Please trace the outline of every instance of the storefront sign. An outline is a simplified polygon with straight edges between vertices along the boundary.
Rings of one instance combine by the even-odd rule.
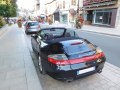
[[[85,6],[97,3],[109,2],[114,1],[118,1],[116,0],[83,0],[83,6]]]

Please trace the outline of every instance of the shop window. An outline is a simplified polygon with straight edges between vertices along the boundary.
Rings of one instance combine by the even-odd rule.
[[[62,15],[62,23],[66,24],[67,22],[67,14],[63,14],[65,15]]]
[[[110,10],[106,10],[102,11],[103,10],[99,11],[96,11],[95,16],[96,14],[95,21],[96,24],[101,24],[110,25],[111,21],[112,12]]]
[[[96,14],[96,23],[102,23],[103,18],[103,14],[104,13],[98,12]]]

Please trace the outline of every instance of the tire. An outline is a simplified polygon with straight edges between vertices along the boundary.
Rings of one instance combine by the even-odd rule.
[[[41,60],[41,57],[42,56],[38,55],[38,64],[39,70],[41,74],[45,75],[46,73]]]
[[[96,72],[101,73],[102,73],[102,69],[101,69]]]

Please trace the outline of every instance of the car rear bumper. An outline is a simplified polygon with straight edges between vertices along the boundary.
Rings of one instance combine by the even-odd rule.
[[[26,32],[30,34],[33,33],[35,33],[39,31],[38,29],[27,29]]]
[[[105,61],[102,62],[96,65],[92,66],[86,68],[86,67],[72,70],[65,71],[63,70],[59,70],[51,72],[48,72],[49,75],[55,79],[63,81],[70,80],[72,80],[82,78],[90,75],[96,73],[100,71],[102,71],[102,70],[104,66]],[[90,71],[82,74],[78,74],[79,71],[90,68],[92,67],[95,67],[95,70]]]

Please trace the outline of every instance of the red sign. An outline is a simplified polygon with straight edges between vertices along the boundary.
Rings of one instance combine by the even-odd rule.
[[[117,0],[83,0],[83,5],[86,6],[92,4],[105,2],[115,1]]]

